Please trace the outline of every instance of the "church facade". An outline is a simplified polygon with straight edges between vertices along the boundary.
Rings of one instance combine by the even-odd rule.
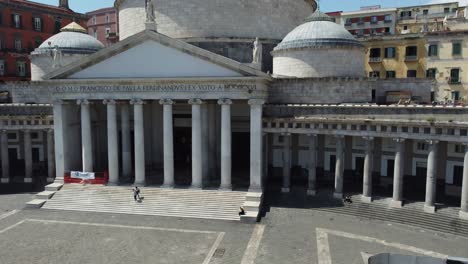
[[[402,207],[405,200],[416,199],[425,201],[425,211],[436,213],[436,203],[443,201],[460,208],[460,218],[468,217],[468,108],[464,106],[431,106],[430,99],[436,84],[427,79],[377,80],[365,78],[364,61],[365,49],[350,33],[316,8],[315,1],[296,1],[292,4],[257,1],[241,1],[218,4],[207,1],[164,1],[123,0],[115,2],[120,16],[121,42],[107,48],[86,37],[78,25],[70,25],[51,39],[52,45],[37,48],[32,54],[33,82],[8,83],[6,87],[12,96],[12,103],[0,106],[18,114],[4,115],[2,124],[2,180],[4,184],[13,181],[8,170],[11,166],[9,133],[16,133],[24,151],[25,182],[34,182],[29,126],[47,133],[48,181],[67,182],[71,171],[94,172],[112,185],[123,184],[152,185],[168,188],[187,186],[194,188],[244,189],[260,194],[268,186],[277,186],[283,193],[303,189],[311,196],[318,191],[331,190],[336,198],[342,198],[344,193],[361,192],[364,201],[372,202],[374,196],[392,196],[391,206]],[[23,122],[11,120],[15,118],[28,120]],[[42,109],[43,114],[33,113]]]

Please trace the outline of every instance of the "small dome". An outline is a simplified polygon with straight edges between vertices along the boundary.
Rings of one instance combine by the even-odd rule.
[[[362,48],[363,46],[358,40],[343,27],[335,23],[335,19],[319,11],[318,10],[305,20],[307,22],[293,29],[274,50],[275,51],[294,49],[320,47],[336,47],[349,46]]]
[[[51,37],[43,42],[32,54],[38,54],[46,52],[52,50],[57,46],[63,54],[90,54],[104,48],[104,45],[99,41],[91,36],[87,34],[86,30],[75,22],[73,22],[61,29],[61,32]]]

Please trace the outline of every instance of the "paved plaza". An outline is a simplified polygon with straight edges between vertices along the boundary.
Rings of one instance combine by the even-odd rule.
[[[445,257],[450,256],[468,257],[468,238],[442,234],[405,226],[316,211],[309,209],[298,209],[273,207],[259,225],[249,225],[227,221],[205,220],[114,214],[43,210],[29,210],[16,207],[13,201],[21,198],[1,196],[4,209],[10,204],[9,210],[0,213],[0,264],[9,263],[140,263],[249,264],[315,263],[320,264],[363,263],[363,255],[387,252]]]

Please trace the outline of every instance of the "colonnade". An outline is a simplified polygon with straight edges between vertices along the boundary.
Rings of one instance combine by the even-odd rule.
[[[426,186],[424,210],[429,213],[434,213],[436,209],[435,204],[436,198],[437,162],[439,141],[435,140],[427,140],[426,142],[429,146],[429,152],[427,158],[427,167]],[[403,207],[403,201],[404,170],[405,162],[405,138],[394,138],[393,140],[396,144],[394,160],[393,183],[393,193],[390,206],[395,207]],[[363,175],[362,200],[368,202],[372,202],[372,179],[374,152],[374,137],[363,137],[366,143],[365,148]],[[343,198],[343,188],[345,149],[344,136],[335,136],[336,142],[335,184],[334,185],[334,197],[339,198]],[[308,195],[316,195],[316,172],[317,166],[316,162],[317,150],[317,135],[311,134],[309,137],[309,156]],[[283,169],[283,179],[282,192],[289,192],[290,188],[291,138],[291,133],[283,133],[284,146]],[[461,203],[460,214],[461,218],[468,219],[468,147],[465,146]]]
[[[122,157],[122,173],[126,176],[131,174],[132,169],[130,143],[130,118],[128,102],[111,100],[104,100],[107,110],[107,132],[109,184],[118,184],[120,176],[119,171],[117,121],[117,103],[121,104]],[[248,101],[250,108],[250,190],[260,191],[262,187],[261,175],[262,171],[262,112],[264,101],[259,99],[253,99]],[[203,187],[203,174],[209,168],[204,168],[203,158],[203,120],[201,107],[205,102],[197,97],[187,101],[191,105],[192,155],[192,179],[191,188],[199,189]],[[221,184],[220,189],[227,190],[232,190],[232,148],[231,111],[232,100],[225,98],[221,98],[217,102],[221,109],[221,174]],[[174,100],[166,98],[159,101],[163,109],[163,150],[164,180],[163,187],[170,188],[174,187],[174,157],[173,110]],[[133,106],[134,116],[134,165],[135,185],[145,185],[145,152],[144,121],[143,100],[136,99],[128,101]],[[93,160],[91,127],[90,100],[78,100],[77,102],[81,109],[82,169],[86,172],[93,172]],[[65,157],[59,154],[64,152],[63,143],[63,102],[57,102],[54,106],[55,129],[60,131],[57,135],[57,164],[57,175],[63,175],[65,168]]]
[[[24,183],[32,183],[35,175],[33,175],[33,158],[32,151],[33,145],[32,143],[31,132],[36,130],[29,129],[25,129],[20,131],[23,137],[23,154],[25,166],[24,171],[25,172],[24,179]],[[8,135],[9,130],[0,130],[0,153],[2,172],[1,183],[9,183],[11,176],[10,160],[8,148],[9,148]],[[55,178],[55,169],[54,146],[54,136],[53,130],[49,129],[44,131],[47,133],[46,141],[47,147],[47,177],[49,182]]]

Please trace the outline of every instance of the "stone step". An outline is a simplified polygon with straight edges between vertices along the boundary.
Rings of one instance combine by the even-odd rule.
[[[258,202],[262,202],[261,201],[263,197],[263,193],[261,192],[248,192],[246,196],[244,197],[246,197],[246,201]]]
[[[245,215],[241,215],[240,217],[240,221],[241,223],[250,224],[255,224],[257,222],[258,218],[258,212],[246,212]]]
[[[257,211],[257,212],[259,211],[260,203],[261,202],[253,201],[246,201],[245,203],[244,201],[243,207],[245,211]]]
[[[59,191],[64,185],[65,184],[57,183],[51,183],[53,184],[46,185],[45,188],[46,191]]]
[[[53,197],[53,195],[57,192],[53,191],[44,191],[42,192],[41,192],[37,194],[36,193],[36,198],[39,199],[47,200]]]
[[[47,200],[41,199],[35,199],[26,203],[26,208],[40,208],[45,204]]]

